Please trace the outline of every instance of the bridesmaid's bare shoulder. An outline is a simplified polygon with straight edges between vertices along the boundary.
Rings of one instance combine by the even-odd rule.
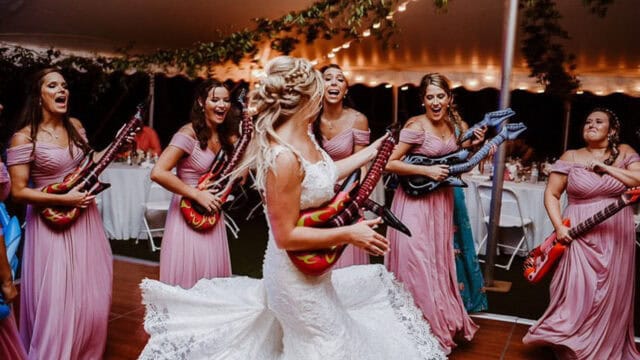
[[[403,128],[412,130],[423,131],[425,130],[423,124],[422,116],[415,116],[408,119]]]
[[[31,137],[31,126],[27,126],[17,131],[12,137],[10,141],[10,146],[12,147],[27,144],[31,144],[33,141]]]
[[[181,133],[190,137],[196,139],[196,135],[192,125],[193,124],[189,123],[180,128],[177,133]]]

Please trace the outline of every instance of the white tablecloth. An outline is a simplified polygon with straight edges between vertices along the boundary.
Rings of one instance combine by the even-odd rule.
[[[98,195],[105,231],[108,238],[123,240],[137,238],[142,228],[143,205],[146,201],[151,184],[150,173],[151,169],[138,166],[133,166],[120,163],[113,163],[103,171],[100,177],[101,182],[111,183],[111,187]],[[169,200],[173,194],[166,190],[166,196]]]
[[[528,239],[528,249],[530,250],[539,245],[548,236],[554,231],[553,226],[547,215],[544,205],[544,191],[546,186],[545,182],[532,183],[505,181],[502,188],[508,188],[515,192],[519,199],[523,217],[527,217],[532,219],[533,223],[527,233]],[[479,177],[465,176],[464,179],[469,186],[464,190],[465,194],[465,199],[476,246],[481,242],[487,232],[486,226],[482,218],[482,212],[480,208],[477,186],[480,183],[491,185],[491,182]],[[513,231],[506,234],[510,237],[515,236],[519,237],[521,233]],[[563,194],[561,201],[563,210],[566,205],[566,195]],[[513,243],[518,240],[507,239],[508,243]]]

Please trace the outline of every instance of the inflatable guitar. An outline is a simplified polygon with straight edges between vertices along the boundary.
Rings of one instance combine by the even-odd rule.
[[[21,230],[19,222],[15,216],[11,217],[8,213],[4,204],[5,203],[0,202],[0,227],[1,225],[4,233],[4,241],[6,249],[6,254],[0,254],[0,256],[7,256],[7,259],[11,268],[12,276],[15,280],[15,276],[18,267],[19,261],[16,255],[21,237]],[[0,320],[6,318],[10,312],[10,306],[4,302],[2,293],[0,291]]]
[[[200,178],[196,187],[200,190],[207,190],[219,197],[222,203],[225,202],[232,191],[234,186],[240,179],[238,179],[234,182],[229,182],[229,176],[238,164],[247,148],[251,139],[253,132],[253,125],[252,118],[246,112],[246,107],[244,101],[245,90],[243,88],[238,96],[238,100],[242,107],[243,118],[241,122],[241,135],[236,144],[229,160],[226,159],[226,155],[222,149],[218,153],[209,171]],[[219,220],[220,216],[220,212],[216,211],[210,212],[199,204],[194,200],[183,196],[180,202],[180,209],[183,216],[188,225],[195,230],[200,231],[207,231],[213,228]]]
[[[64,194],[68,192],[77,185],[83,183],[79,191],[86,191],[91,195],[96,195],[110,187],[110,184],[100,182],[98,177],[104,170],[116,157],[118,153],[125,144],[127,137],[130,133],[142,128],[143,108],[144,104],[140,104],[137,108],[136,112],[129,122],[124,125],[118,133],[115,139],[109,146],[101,159],[97,162],[93,161],[94,152],[90,151],[85,157],[79,166],[73,172],[66,175],[62,182],[49,185],[42,189],[43,192],[57,194]],[[69,227],[80,215],[82,209],[77,207],[55,206],[40,209],[40,214],[45,222],[54,229],[63,230]]]
[[[505,108],[507,109],[486,113],[482,120],[471,127],[464,133],[461,136],[458,140],[458,145],[472,138],[475,130],[484,127],[496,128],[497,127],[509,118],[516,114],[511,108]]]
[[[355,170],[343,183],[341,189],[328,203],[321,207],[302,211],[296,226],[321,227],[338,227],[351,224],[360,218],[360,209],[369,197],[380,178],[395,145],[395,141],[392,136],[388,136],[382,143],[375,158],[362,183],[359,185],[360,169]],[[346,245],[341,245],[324,249],[293,251],[287,251],[288,255],[296,267],[303,273],[309,275],[321,275],[330,269],[340,257]]]
[[[498,134],[488,141],[474,154],[470,158],[463,162],[457,162],[464,153],[465,149],[438,159],[432,159],[420,154],[408,154],[403,160],[405,163],[417,165],[429,166],[442,163],[442,159],[449,162],[449,176],[441,181],[437,181],[425,176],[418,175],[400,176],[400,182],[404,190],[408,195],[417,196],[422,195],[435,190],[442,186],[452,186],[467,187],[466,183],[459,177],[459,175],[470,170],[488,155],[492,146],[496,146],[507,140],[513,140],[528,128],[522,123],[516,123],[514,124],[506,124]]]
[[[532,283],[537,283],[548,273],[552,271],[560,258],[562,257],[567,245],[561,243],[557,241],[555,232],[545,239],[543,243],[531,251],[525,260],[523,265],[524,275],[527,280]],[[640,199],[640,187],[635,187],[628,190],[621,195],[619,199],[569,230],[569,236],[573,239],[585,233],[615,214],[625,207],[634,203]],[[570,226],[570,219],[563,219],[564,226]]]

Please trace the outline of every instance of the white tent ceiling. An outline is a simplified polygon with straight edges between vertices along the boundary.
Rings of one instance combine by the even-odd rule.
[[[232,32],[253,26],[251,19],[257,17],[277,18],[292,10],[300,10],[312,4],[313,0],[126,0],[0,0],[0,41],[29,46],[54,47],[89,52],[111,52],[117,48],[133,44],[133,52],[146,52],[158,48],[185,47],[199,41],[212,41]],[[321,41],[309,46],[300,46],[293,54],[322,62],[337,62],[350,72],[351,81],[371,84],[390,83],[398,85],[417,82],[425,72],[437,71],[447,74],[455,84],[474,89],[499,86],[504,0],[450,0],[447,13],[436,13],[431,0],[413,0],[408,2],[406,11],[395,13],[400,31],[394,38],[398,49],[382,48],[374,38],[365,38],[340,51],[331,59],[327,57],[331,50],[342,45],[343,40]],[[563,15],[562,24],[572,37],[566,44],[567,50],[577,55],[577,71],[584,89],[600,95],[619,91],[640,97],[640,28],[637,24],[640,14],[639,0],[615,0],[604,19],[591,15],[580,0],[561,0],[558,8]],[[512,87],[536,91],[540,89],[531,78],[517,46]],[[216,76],[223,78],[247,78],[256,74],[247,66],[225,66],[217,69]],[[276,55],[266,51],[262,55],[264,60]]]

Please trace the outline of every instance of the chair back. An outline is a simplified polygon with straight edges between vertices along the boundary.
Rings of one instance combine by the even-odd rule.
[[[502,226],[514,226],[516,223],[519,228],[526,224],[519,199],[516,193],[511,189],[503,187],[502,192],[501,203],[500,220],[499,224]],[[491,200],[492,186],[487,184],[478,184],[477,192],[479,199],[478,199],[482,213],[483,218],[488,217],[491,212]]]

